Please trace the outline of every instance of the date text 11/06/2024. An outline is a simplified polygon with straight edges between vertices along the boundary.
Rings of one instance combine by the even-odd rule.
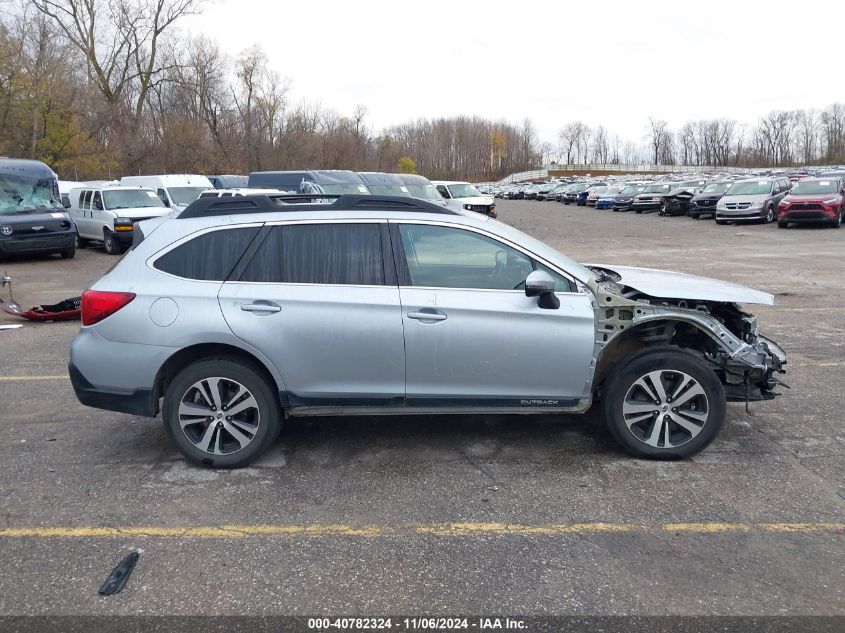
[[[467,618],[440,618],[436,617],[404,618],[372,618],[361,617],[357,618],[309,618],[307,624],[308,628],[314,630],[398,630],[403,631],[430,630],[526,630],[526,624],[523,620],[507,618],[489,617],[481,617],[474,620]]]

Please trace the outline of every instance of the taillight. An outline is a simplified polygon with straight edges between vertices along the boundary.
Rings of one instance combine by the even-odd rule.
[[[82,325],[86,326],[95,324],[113,314],[123,308],[136,297],[135,293],[116,292],[87,290],[82,293],[81,311]]]

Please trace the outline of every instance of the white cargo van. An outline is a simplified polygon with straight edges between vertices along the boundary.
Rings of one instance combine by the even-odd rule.
[[[170,211],[159,198],[154,190],[148,188],[106,184],[99,186],[85,186],[70,190],[68,213],[78,229],[78,246],[83,247],[91,241],[102,241],[108,254],[120,254],[132,243],[134,223],[147,219],[169,215]]]
[[[138,186],[153,189],[157,194],[166,207],[170,207],[174,214],[183,209],[199,197],[202,192],[214,188],[211,182],[207,177],[199,175],[180,174],[174,175],[126,176],[121,179],[120,184],[125,185]]]

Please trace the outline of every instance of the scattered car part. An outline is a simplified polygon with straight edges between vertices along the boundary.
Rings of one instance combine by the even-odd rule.
[[[139,559],[139,553],[135,551],[127,555],[112,571],[98,591],[99,594],[104,596],[111,595],[121,592],[126,584]]]

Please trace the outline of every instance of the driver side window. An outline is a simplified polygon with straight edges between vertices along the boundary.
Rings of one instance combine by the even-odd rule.
[[[471,231],[448,227],[429,225],[400,224],[399,229],[411,285],[418,287],[461,288],[478,289],[511,290],[524,288],[524,279],[536,266],[528,256],[496,240]]]
[[[439,185],[438,184],[437,189],[441,196],[447,199],[450,199],[451,197],[450,193],[445,185]]]

